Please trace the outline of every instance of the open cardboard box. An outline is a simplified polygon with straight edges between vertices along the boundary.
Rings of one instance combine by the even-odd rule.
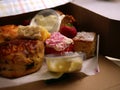
[[[88,10],[85,8],[71,4],[67,4],[62,7],[59,8],[62,10],[63,10],[63,12],[71,14],[76,18],[77,22],[79,22],[78,30],[81,31],[83,30],[88,31],[92,31],[97,33],[100,34],[100,53],[104,55],[113,57],[120,58],[120,47],[119,49],[120,44],[119,40],[120,36],[120,30],[119,32],[120,27],[119,24],[120,26],[120,21],[118,20],[111,19],[100,15],[89,10]]]
[[[76,5],[72,3],[69,3],[67,4],[53,8],[59,10],[65,13],[65,14],[69,14],[73,15],[79,24],[77,26],[78,31],[92,31],[97,33],[100,34],[100,52],[102,55],[109,56],[117,58],[120,58],[120,47],[119,49],[120,44],[119,40],[120,36],[119,34],[120,32],[120,28],[119,24],[120,26],[120,21],[118,20],[111,19],[100,15],[91,11],[87,9]],[[0,18],[0,25],[11,24],[21,24],[23,20],[30,18],[32,18],[35,14],[39,12],[40,11],[35,11],[33,12],[27,13],[14,16],[11,16]]]
[[[20,89],[26,90],[24,89],[36,90],[40,89],[45,90],[74,90],[72,89],[79,90],[119,90],[120,88],[120,77],[119,79],[120,73],[120,68],[116,65],[110,61],[106,59],[102,55],[107,55],[115,57],[120,58],[120,51],[119,49],[120,43],[118,42],[120,37],[119,34],[120,31],[117,29],[120,29],[119,25],[120,23],[120,22],[115,20],[109,19],[93,12],[86,9],[82,7],[76,5],[72,3],[67,3],[67,4],[56,7],[54,9],[60,10],[66,14],[70,14],[74,16],[78,23],[76,26],[79,32],[80,31],[93,31],[99,34],[100,34],[100,54],[103,54],[101,55],[99,57],[100,73],[96,74],[98,75],[95,75],[83,78],[84,77],[80,76],[79,75],[74,77],[74,75],[68,76],[64,76],[57,80],[48,81],[48,82],[43,81],[39,81],[15,87],[5,88],[0,89],[1,90],[22,90]],[[11,24],[17,24],[17,25],[21,24],[23,20],[28,19],[28,17],[31,18],[39,11],[34,11],[36,12],[32,12],[19,15],[6,17],[0,18],[0,25]]]

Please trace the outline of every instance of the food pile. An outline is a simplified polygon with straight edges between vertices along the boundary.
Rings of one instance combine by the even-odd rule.
[[[46,63],[48,67],[48,70],[52,72],[59,72],[68,73],[78,71],[81,69],[83,60],[83,56],[86,55],[86,59],[94,56],[96,44],[96,34],[93,32],[84,32],[86,31],[78,32],[77,30],[73,24],[75,21],[74,17],[71,15],[66,15],[59,11],[54,11],[57,13],[57,17],[53,15],[43,16],[37,16],[37,15],[30,21],[32,22],[26,22],[26,19],[23,23],[23,25],[17,25],[19,26],[13,25],[8,25],[0,26],[0,75],[5,77],[12,78],[20,77],[37,71],[41,68],[43,61],[46,60]],[[56,25],[55,21],[56,22],[58,23]]]

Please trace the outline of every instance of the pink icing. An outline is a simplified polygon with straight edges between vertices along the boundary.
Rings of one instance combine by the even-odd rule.
[[[49,47],[53,48],[57,51],[61,51],[65,49],[72,43],[73,43],[73,40],[69,38],[66,37],[59,32],[56,32],[52,33],[50,38],[45,41],[47,42],[45,42],[48,48]]]

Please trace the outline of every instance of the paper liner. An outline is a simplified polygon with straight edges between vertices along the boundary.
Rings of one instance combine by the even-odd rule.
[[[46,63],[44,62],[40,70],[34,73],[18,78],[13,79],[3,78],[5,77],[0,77],[0,88],[9,87],[16,86],[28,83],[42,80],[57,79],[61,77],[64,73],[53,73],[48,71]],[[99,46],[99,36],[98,34],[97,40],[96,55],[95,57],[88,59],[83,61],[83,65],[81,69],[78,73],[82,73],[86,74],[86,76],[90,75],[94,75],[98,72],[100,72],[98,62]]]
[[[46,63],[44,63],[39,71],[35,72],[35,73],[24,76],[19,78],[11,79],[6,78],[2,77],[0,77],[0,88],[7,87],[16,86],[32,82],[43,80],[55,79],[59,78],[64,74],[62,73],[53,73],[48,71]],[[97,58],[95,57],[84,61],[83,62],[83,66],[81,70],[78,72],[82,72],[87,75],[95,75],[98,71],[99,73],[99,66],[98,68]]]
[[[49,8],[53,8],[58,6],[63,5],[67,3],[71,2],[71,0],[0,0],[0,17],[4,17],[9,16],[17,15],[25,13],[27,13],[40,10]]]
[[[3,78],[5,77],[0,77],[0,88],[9,87],[16,86],[28,83],[42,80],[57,79],[61,77],[64,73],[57,73],[49,72],[47,66],[45,62],[44,62],[40,70],[34,73],[18,78],[13,79]],[[83,73],[87,75],[87,76],[90,75],[94,75],[98,72],[100,72],[98,63],[99,47],[99,34],[97,37],[96,55],[96,56],[92,58],[85,60],[83,60],[83,64],[81,70],[80,69],[79,73]]]

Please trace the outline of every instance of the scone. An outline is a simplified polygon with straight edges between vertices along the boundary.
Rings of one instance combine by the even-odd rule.
[[[86,58],[89,58],[94,56],[95,55],[96,43],[96,33],[92,32],[88,32],[82,31],[83,32],[78,32],[76,36],[73,38],[74,44],[74,49],[76,52],[80,52],[80,51],[85,53],[86,54]]]
[[[6,77],[10,78],[14,78],[22,76],[35,72],[40,69],[41,66],[43,61],[44,55],[44,45],[43,41],[37,40],[10,40],[12,41],[5,42],[0,44],[0,75]]]

